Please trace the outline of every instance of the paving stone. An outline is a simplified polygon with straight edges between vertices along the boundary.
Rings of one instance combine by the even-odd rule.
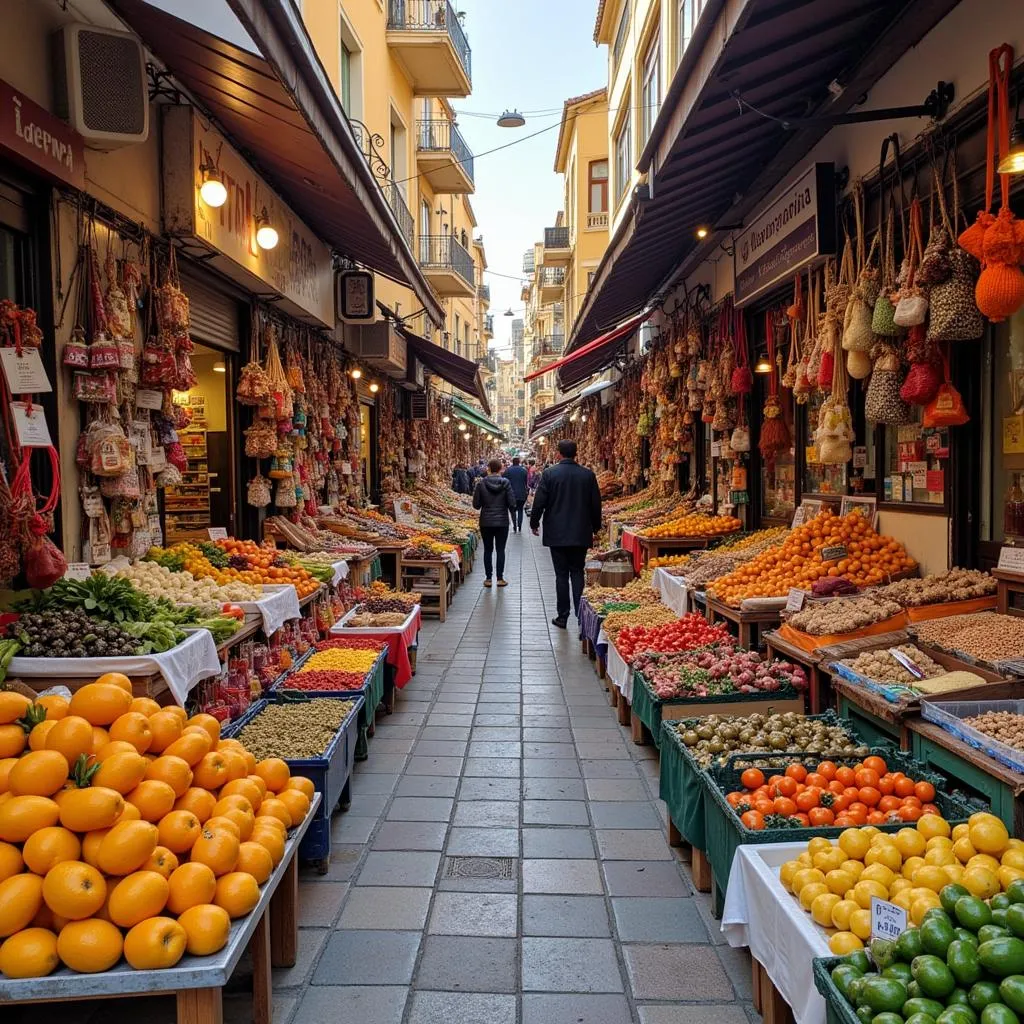
[[[504,801],[459,801],[454,808],[453,825],[463,827],[517,827],[519,823],[520,806],[518,802]]]
[[[469,758],[492,759],[517,759],[521,757],[522,751],[522,746],[519,742],[497,741],[482,740],[478,742],[470,742],[468,752]]]
[[[688,945],[655,945],[651,946],[623,945],[623,953],[631,988],[635,999],[698,1001],[709,1000],[726,1001],[733,999],[733,989],[714,950],[710,946]]]
[[[433,886],[441,855],[433,852],[388,852],[372,850],[368,856],[359,874],[358,884],[363,885],[402,886]]]
[[[517,984],[517,968],[516,963],[517,941],[513,939],[429,935],[424,939],[423,950],[417,974],[416,988],[448,992],[515,993]]]
[[[462,756],[418,756],[414,755],[409,758],[409,763],[406,769],[407,775],[447,776],[458,776],[462,770],[463,760]]]
[[[413,994],[410,1013],[407,1019],[408,1024],[480,1024],[485,1021],[489,1024],[516,1024],[516,999],[513,995],[485,994],[457,992],[453,993],[445,992],[418,991]]]
[[[461,740],[468,740],[471,731],[469,726],[426,726],[419,735],[422,740],[440,741]]]
[[[525,777],[552,778],[580,778],[580,767],[576,759],[560,758],[553,758],[547,759],[526,757],[523,761],[523,773]]]
[[[608,760],[612,759],[623,760],[630,760],[632,756],[625,744],[620,741],[615,743],[591,742],[580,742],[576,741],[576,753],[581,759],[592,760]]]
[[[481,726],[473,729],[470,738],[472,742],[482,741],[519,742],[521,737],[520,729],[515,727],[495,727]]]
[[[599,858],[606,861],[623,860],[671,860],[675,859],[664,834],[660,829],[651,830],[635,829],[597,829],[596,834]]]
[[[603,873],[609,896],[687,897],[690,893],[680,874],[675,861],[647,861],[614,861],[603,864]]]
[[[747,948],[734,948],[726,944],[717,947],[716,951],[720,961],[735,990],[738,999],[748,1001],[752,1000],[751,957]]]
[[[523,892],[535,893],[599,894],[603,891],[597,861],[578,859],[535,859],[529,858],[523,860]]]
[[[711,1004],[682,1006],[656,1005],[639,1006],[638,1010],[641,1024],[712,1024],[751,1024],[743,1007],[736,1004]],[[760,1015],[755,1020],[760,1021]]]
[[[614,759],[581,759],[582,774],[587,779],[638,779],[637,768],[632,760],[627,761]]]
[[[613,942],[609,939],[578,938],[524,937],[522,941],[522,986],[524,991],[565,992],[622,992],[623,988]]]
[[[611,933],[604,897],[598,896],[540,895],[527,895],[523,896],[523,935],[579,937],[609,937]]]
[[[336,919],[348,887],[347,883],[335,882],[318,884],[300,880],[299,887],[298,919],[300,927],[330,927]]]
[[[564,729],[558,729],[526,724],[522,728],[523,742],[545,742],[556,743],[565,740],[565,733]]]
[[[468,728],[472,722],[472,714],[459,715],[453,714],[449,714],[431,713],[427,719],[427,727],[457,727]]]
[[[352,776],[351,787],[354,801],[358,796],[365,794],[390,794],[394,789],[400,778],[398,774],[367,772],[361,770],[364,763],[369,765],[369,761],[358,764]]]
[[[352,795],[352,807],[350,812],[361,817],[378,816],[382,814],[390,799],[390,794],[371,794],[361,793]]]
[[[336,985],[341,982],[357,979],[371,985],[405,985],[411,982],[421,936],[418,931],[404,931],[336,930],[330,938],[315,972],[313,985]]]
[[[518,777],[506,778],[469,777],[463,779],[459,791],[459,801],[488,800],[518,801],[520,795],[520,781]]]
[[[581,800],[527,800],[523,801],[523,824],[588,826],[589,822],[586,803]]]
[[[518,829],[488,828],[463,828],[455,827],[450,830],[446,851],[447,855],[497,857],[502,856],[519,857],[519,833]]]
[[[469,757],[466,762],[462,775],[466,777],[511,778],[518,779],[522,772],[522,762],[514,758],[475,758]]]
[[[582,828],[528,827],[522,829],[523,856],[529,858],[592,859],[595,854],[591,831]]]
[[[621,829],[658,829],[661,821],[648,802],[643,803],[590,801],[590,813],[596,828]]]
[[[387,814],[387,821],[431,821],[446,822],[450,818],[454,802],[452,798],[436,797],[410,797],[396,796],[393,800]]]
[[[289,968],[273,968],[272,973],[272,983],[275,990],[294,987],[304,984],[313,970],[321,951],[332,933],[329,928],[321,928],[301,927],[299,931],[297,956],[295,965]],[[304,920],[300,915],[300,921]]]
[[[395,797],[454,797],[459,781],[457,777],[447,776],[409,776],[401,779],[395,791]]]
[[[331,837],[333,842],[349,844],[360,844],[368,842],[371,835],[379,820],[379,817],[363,817],[350,813],[335,815],[331,823]]]
[[[473,719],[473,723],[474,727],[478,726],[499,727],[517,727],[521,724],[520,715],[513,713],[495,713],[490,711],[486,713],[477,713]],[[487,705],[488,709],[494,705]]]
[[[300,867],[300,876],[304,882],[323,884],[348,881],[354,874],[365,849],[363,846],[332,844],[331,848],[329,869],[327,875],[322,875],[308,867],[304,869]]]
[[[293,1024],[338,1024],[339,1014],[343,1010],[346,1019],[358,1021],[362,1024],[400,1024],[408,994],[408,988],[391,986],[314,986],[306,990],[293,1019]]]
[[[612,898],[612,905],[619,937],[623,942],[708,943],[707,931],[693,900],[688,898],[636,897],[632,898]],[[749,976],[749,959],[746,970]]]
[[[552,778],[533,778],[525,779],[523,786],[523,797],[530,800],[580,801],[584,800],[584,788],[582,780],[578,779]]]
[[[553,1024],[557,1022],[572,1022],[576,1024],[632,1024],[632,1017],[625,997],[620,995],[558,995],[526,993],[522,1001],[522,1024]],[[712,1024],[710,1018],[701,1024]]]
[[[426,919],[432,891],[428,888],[357,886],[350,894],[338,923],[338,929],[383,930],[422,930]]]
[[[403,822],[383,822],[375,837],[371,850],[400,851],[429,851],[442,849],[448,826],[447,822]]]
[[[638,779],[586,779],[586,790],[587,796],[590,800],[603,802],[614,801],[636,802],[649,800],[650,796],[643,782]]]
[[[373,738],[373,750],[375,754],[409,754],[415,743],[415,738],[391,737],[382,731]]]
[[[461,757],[466,754],[467,740],[420,740],[410,749],[414,756],[419,757]]]
[[[517,899],[514,894],[484,893],[440,892],[435,898],[427,929],[429,934],[499,937],[515,937],[517,933]]]

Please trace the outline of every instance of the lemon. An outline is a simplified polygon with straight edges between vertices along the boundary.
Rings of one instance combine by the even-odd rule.
[[[911,879],[918,868],[925,866],[925,862],[923,857],[915,856],[907,859],[902,866],[901,874],[906,878]]]
[[[957,859],[952,849],[941,847],[937,847],[927,851],[924,858],[927,865],[942,866],[957,863]]]
[[[898,872],[902,865],[903,858],[895,843],[890,842],[873,846],[865,856],[865,865],[872,866],[878,864],[885,866],[892,872]]]
[[[837,956],[846,954],[865,947],[862,939],[850,931],[840,931],[833,935],[829,941],[829,946],[830,952]]]
[[[824,883],[825,877],[824,873],[817,869],[813,868],[804,868],[794,874],[792,878],[792,892],[799,897],[801,891],[806,884],[817,883]]]
[[[855,900],[862,909],[870,909],[870,902],[872,895],[884,900],[888,898],[888,891],[887,887],[876,881],[859,881],[854,887],[853,891]]]
[[[806,867],[813,867],[813,859],[811,854],[805,851],[796,858],[800,864]]]
[[[839,868],[846,859],[845,853],[840,848],[831,848],[827,851],[813,855],[813,866],[826,873],[832,870]]]
[[[896,876],[894,870],[881,863],[877,862],[867,866],[862,873],[860,877],[860,881],[871,881],[879,883],[888,889]]]
[[[922,856],[926,848],[926,838],[915,829],[907,827],[897,832],[893,838],[893,842],[903,858],[908,858],[912,856]]]
[[[836,869],[828,872],[825,876],[825,882],[830,892],[840,895],[842,895],[856,884],[857,878],[851,873],[840,869]]]
[[[988,854],[978,853],[973,856],[964,866],[968,870],[979,867],[984,868],[994,873],[996,873],[1001,865],[1000,861]]]
[[[929,897],[920,897],[912,902],[909,913],[913,924],[920,927],[927,911],[935,907],[940,907],[941,903],[936,893],[931,893]]]
[[[822,882],[810,882],[802,887],[800,891],[799,900],[804,910],[810,911],[813,903],[816,898],[821,895],[828,894],[827,886]]]
[[[985,822],[996,822],[1001,823],[1001,819],[990,812],[979,811],[970,816],[967,823],[968,827]]]
[[[863,862],[859,860],[849,859],[841,864],[839,869],[854,876],[855,880],[859,878],[864,868]]]
[[[813,857],[816,854],[829,851],[833,848],[831,843],[827,838],[821,837],[815,837],[808,841],[806,852]]]
[[[849,930],[857,937],[863,940],[870,938],[871,932],[871,914],[870,909],[858,909],[851,914],[849,924]]]
[[[909,890],[913,888],[913,883],[909,880],[901,876],[896,876],[889,886],[890,900],[901,892]]]
[[[962,865],[967,863],[978,853],[972,845],[968,836],[964,835],[954,841],[953,848],[953,854]]]
[[[1001,820],[992,815],[987,816],[969,824],[969,836],[972,846],[980,853],[990,854],[998,857],[1008,848],[1009,836],[1007,828]]]
[[[870,838],[880,834],[880,830],[874,826],[862,826],[860,831],[865,834]]]
[[[1024,870],[1011,866],[1001,866],[997,872],[998,879],[1003,890],[1007,890],[1012,882],[1024,878]]]
[[[906,889],[891,897],[891,902],[900,907],[909,913],[913,901],[911,895],[910,890]]]
[[[928,889],[937,894],[948,882],[948,878],[940,865],[927,864],[914,872],[912,879],[914,887]]]
[[[951,835],[952,840],[955,842],[964,837],[968,837],[969,823],[960,823],[953,828]]]
[[[948,865],[943,866],[943,870],[946,874],[950,882],[957,883],[961,881],[965,868],[960,863]]]
[[[856,828],[847,828],[839,835],[838,844],[848,858],[862,861],[869,848],[870,842],[870,836],[863,830]]]
[[[780,882],[788,891],[792,891],[792,880],[794,876],[798,871],[803,869],[803,865],[795,860],[784,862],[780,869]]]
[[[928,839],[939,837],[949,837],[951,832],[951,828],[948,822],[939,815],[926,814],[917,821],[917,830]]]
[[[983,899],[989,899],[1001,890],[999,879],[995,872],[985,867],[978,866],[966,868],[960,883],[973,895]]]
[[[947,849],[952,850],[953,846],[953,841],[949,836],[937,835],[927,840],[926,845],[926,850],[941,849]]]
[[[1000,862],[1002,866],[1024,870],[1024,851],[1013,847],[1010,847],[1001,855]]]
[[[842,931],[849,929],[849,924],[851,916],[854,912],[860,909],[859,905],[853,899],[843,899],[833,905],[831,913],[831,922],[832,926]]]
[[[1012,838],[1008,842],[1008,849],[1017,850],[1024,850],[1024,840]]]
[[[817,896],[811,903],[810,910],[812,918],[817,924],[827,928],[832,926],[832,919],[831,914],[833,909],[841,900],[839,895],[831,892],[826,892]]]

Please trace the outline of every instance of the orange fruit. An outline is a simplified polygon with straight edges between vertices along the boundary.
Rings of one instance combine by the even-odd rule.
[[[107,886],[104,877],[96,868],[81,861],[65,861],[54,866],[43,879],[42,894],[47,906],[56,914],[71,920],[80,920],[93,916],[104,904],[107,894]]]
[[[92,731],[93,736],[92,741],[91,754],[95,755],[99,750],[104,748],[110,741],[109,733],[106,729],[99,726],[93,726]]]
[[[22,853],[15,845],[0,841],[0,883],[22,871],[24,866]]]
[[[285,852],[286,842],[284,835],[271,828],[264,827],[262,828],[254,828],[249,841],[264,847],[270,855],[275,866],[282,860]]]
[[[286,786],[284,791],[292,789],[298,790],[304,793],[311,802],[315,792],[315,786],[311,779],[301,776],[293,775]]]
[[[8,791],[10,773],[17,764],[20,759],[16,757],[7,757],[0,760],[0,796]]]
[[[276,793],[283,789],[287,784],[290,778],[290,771],[287,764],[281,758],[268,758],[257,763],[255,767],[255,774],[259,775],[265,782],[269,790]]]
[[[100,676],[95,682],[97,685],[113,685],[121,688],[130,694],[132,691],[132,684],[129,677],[119,672],[109,672]]]
[[[184,733],[168,746],[163,753],[182,758],[187,763],[194,768],[210,750],[212,743],[207,733],[199,727],[189,733]]]
[[[179,861],[176,855],[164,846],[156,846],[146,863],[142,865],[142,869],[156,872],[168,878],[179,865]]]
[[[236,806],[227,808],[219,815],[215,815],[213,820],[220,818],[224,818],[236,824],[238,837],[243,841],[249,839],[254,828],[255,818],[251,809],[243,809]]]
[[[148,752],[158,754],[164,751],[181,736],[182,728],[182,720],[169,709],[163,709],[149,717],[149,724],[151,735],[151,742]]]
[[[222,801],[225,797],[237,795],[244,797],[248,802],[255,814],[264,796],[258,786],[247,777],[230,781],[220,790],[220,797]]]
[[[211,868],[204,864],[188,862],[182,864],[172,872],[168,880],[169,888],[167,906],[168,912],[179,915],[191,907],[212,902],[216,889],[216,878]]]
[[[223,815],[217,815],[210,818],[204,823],[204,827],[213,831],[218,830],[225,830],[239,838],[241,841],[241,835],[242,827],[240,822],[234,818]]]
[[[129,712],[143,714],[148,718],[161,710],[161,706],[152,698],[144,697],[134,697],[129,708]]]
[[[228,781],[243,780],[247,774],[247,763],[245,757],[240,751],[230,747],[222,750],[218,750],[210,752],[223,758],[227,766],[228,772]]]
[[[222,794],[215,805],[213,811],[214,816],[225,813],[229,809],[236,809],[244,811],[252,812],[253,808],[251,803],[248,798],[240,794]]]
[[[52,826],[35,831],[24,843],[22,853],[26,866],[34,873],[44,877],[56,864],[66,861],[76,861],[80,859],[82,849],[80,840],[73,832],[58,826]]]
[[[141,820],[141,813],[135,805],[126,802],[121,813],[115,822],[117,824],[126,821],[137,821]]]
[[[45,734],[45,749],[57,750],[64,756],[70,766],[74,766],[81,755],[92,753],[93,739],[92,725],[84,718],[72,713],[59,721]]]
[[[216,744],[220,738],[220,721],[212,715],[201,713],[188,718],[186,725],[189,726],[197,725],[203,728],[207,732],[211,739],[212,743]]]
[[[185,709],[177,705],[170,705],[161,708],[161,712],[166,712],[171,714],[177,718],[182,728],[183,729],[189,717]]]
[[[0,725],[0,758],[17,758],[27,746],[27,738],[22,726],[16,724]]]
[[[253,876],[258,884],[262,885],[270,876],[274,867],[274,860],[269,850],[258,842],[250,840],[241,843],[236,867],[238,871],[245,872]]]
[[[24,715],[33,702],[29,697],[14,691],[0,691],[0,725],[6,725],[14,723]]]
[[[125,958],[131,966],[137,970],[166,969],[172,967],[181,959],[186,947],[187,937],[184,929],[177,921],[167,917],[154,917],[145,920],[134,926],[125,937],[123,950]]]
[[[261,816],[269,816],[277,818],[287,828],[291,828],[294,823],[292,819],[291,814],[286,804],[276,797],[268,797],[262,803],[260,809]]]
[[[194,814],[186,810],[172,810],[161,818],[158,824],[159,838],[160,843],[174,853],[182,853],[191,850],[202,829],[202,824]]]
[[[37,697],[35,703],[46,709],[46,721],[50,721],[55,722],[65,717],[68,713],[70,703],[68,699],[58,694],[51,694]]]
[[[75,832],[86,832],[112,826],[122,812],[124,805],[124,797],[115,789],[93,786],[85,789],[69,789],[61,791],[57,798],[61,824]]]
[[[245,774],[252,774],[255,768],[256,762],[255,756],[249,751],[236,739],[221,739],[217,745],[217,750],[231,749],[236,751],[241,754],[246,764],[246,770]]]
[[[213,902],[224,909],[232,919],[244,916],[252,911],[259,901],[260,896],[259,887],[254,877],[246,872],[240,871],[233,871],[218,878]]]
[[[189,810],[203,823],[211,817],[216,803],[216,797],[211,793],[196,786],[187,790],[175,801],[174,810]]]
[[[0,841],[15,843],[23,842],[36,831],[46,827],[56,825],[60,815],[60,809],[55,801],[43,796],[24,795],[11,797],[0,804]]]
[[[26,795],[51,796],[62,788],[68,777],[68,763],[62,754],[54,750],[42,750],[31,752],[20,758],[17,763],[11,770],[8,777],[8,790],[15,795]]]
[[[184,911],[178,918],[178,922],[186,932],[186,948],[190,954],[200,956],[211,955],[217,952],[227,944],[230,932],[230,917],[226,910],[214,904],[199,904]]]
[[[111,740],[94,752],[94,761],[102,762],[119,753],[137,753],[136,748],[131,744],[125,741],[117,741]]]
[[[110,726],[109,733],[111,741],[124,741],[132,744],[139,754],[144,754],[148,751],[153,739],[148,717],[140,712],[127,711],[116,719]]]
[[[108,906],[109,915],[112,922],[122,928],[130,928],[148,918],[156,917],[164,910],[169,894],[169,884],[167,879],[157,872],[142,870],[133,873],[118,881],[111,890]]]
[[[103,840],[109,833],[112,829],[100,829],[87,833],[82,839],[82,851],[80,859],[95,867],[99,868],[99,850]]]
[[[28,926],[38,912],[43,902],[43,880],[40,876],[29,873],[22,873],[13,876],[0,883],[0,938],[4,938],[22,930]]]
[[[115,876],[125,876],[137,870],[148,861],[157,845],[158,833],[157,827],[146,821],[137,821],[131,820],[114,825],[102,838],[95,856],[98,866],[105,874]]]
[[[288,811],[294,824],[298,824],[304,820],[310,808],[310,799],[303,793],[297,790],[290,790],[286,788],[278,794],[277,799],[284,804]]]
[[[222,786],[231,780],[227,752],[212,751],[204,755],[194,767],[194,781],[197,786],[213,791],[219,790]]]
[[[120,716],[126,713],[131,705],[132,697],[130,691],[115,683],[90,683],[73,692],[68,714],[80,716],[90,722],[94,726],[108,726]]]
[[[145,778],[149,762],[133,748],[129,751],[116,753],[104,759],[92,780],[92,785],[110,788],[123,795],[130,793]]]
[[[267,795],[268,789],[266,782],[258,775],[251,771],[250,773],[246,778],[259,788],[261,796],[261,799]]]
[[[57,936],[50,930],[37,927],[31,927],[17,933],[4,941],[0,948],[0,971],[6,978],[33,978],[46,976],[58,967],[60,963],[57,948]]]
[[[207,865],[218,876],[233,871],[238,858],[240,843],[239,838],[225,829],[210,830],[208,822],[201,832],[192,849],[190,859],[194,862]]]
[[[109,970],[121,959],[123,940],[120,930],[110,921],[96,918],[68,922],[60,931],[57,942],[57,952],[62,962],[72,970],[81,973],[97,973]]]
[[[171,755],[164,754],[148,762],[145,778],[165,782],[171,786],[176,798],[180,798],[192,786],[193,774],[191,767],[181,758]]]
[[[157,822],[174,808],[175,796],[174,791],[168,783],[157,780],[148,779],[143,781],[124,798],[138,808],[144,821]]]

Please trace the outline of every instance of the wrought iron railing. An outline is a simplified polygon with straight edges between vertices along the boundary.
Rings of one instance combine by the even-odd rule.
[[[533,354],[534,358],[541,357],[560,356],[564,348],[564,335],[560,334],[542,337],[534,340],[534,347]]]
[[[556,287],[564,284],[566,275],[566,271],[564,267],[543,267],[542,269],[540,282],[542,287]]]
[[[477,290],[477,294],[479,298],[485,302],[490,302],[490,286],[485,284],[479,284]]]
[[[569,230],[568,226],[562,226],[560,227],[551,227],[545,228],[544,239],[545,248],[554,249],[569,248]]]
[[[412,248],[414,242],[414,221],[413,216],[398,185],[391,180],[381,185],[389,205],[396,217],[403,236]]]
[[[494,317],[491,313],[485,316],[485,332],[491,335],[494,335]]]
[[[465,280],[471,288],[474,284],[474,266],[472,257],[465,247],[463,247],[455,237],[448,235],[421,235],[419,241],[420,249],[419,253],[421,266],[425,269],[444,270],[452,270]]]
[[[535,270],[535,253],[532,248],[523,255],[523,272],[526,274],[533,274]]]
[[[446,32],[467,75],[471,78],[471,50],[459,17],[449,0],[389,0],[388,29],[405,31]]]
[[[379,133],[374,133],[361,120],[349,118],[353,133],[364,156],[398,222],[402,235],[411,247],[414,242],[414,221],[403,194],[392,178],[392,170],[384,159],[381,152],[386,142]]]
[[[417,121],[417,147],[420,152],[450,152],[463,169],[471,183],[474,176],[473,155],[461,134],[453,123],[446,119],[432,119]]]

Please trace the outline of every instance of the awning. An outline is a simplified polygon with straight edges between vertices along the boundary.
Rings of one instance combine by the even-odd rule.
[[[579,393],[578,398],[582,400],[595,394],[597,394],[615,385],[617,381],[600,381],[585,388]]]
[[[652,314],[653,310],[648,310],[628,320],[612,330],[598,337],[569,354],[525,376],[523,381],[528,382],[552,370],[559,370],[563,367],[584,360],[585,373],[574,371],[568,375],[559,373],[559,383],[562,390],[568,389],[607,366],[614,353],[614,344],[629,335]]]
[[[447,350],[399,326],[398,331],[405,339],[409,348],[428,370],[467,394],[477,398],[487,413],[490,411],[480,367],[477,363]]]
[[[540,411],[534,419],[530,432],[530,438],[535,437],[547,432],[557,426],[568,410],[575,402],[578,396],[574,396],[556,402]]]
[[[210,0],[223,19],[237,19],[263,55],[256,55],[140,0],[108,0],[173,76],[209,113],[309,227],[330,246],[352,260],[411,287],[435,324],[444,323],[444,312],[420,270],[418,262],[368,164],[293,4],[247,0]]]
[[[456,417],[464,420],[503,439],[505,435],[502,430],[479,411],[466,403],[457,396],[453,396],[453,406]]]
[[[567,346],[568,354],[604,327],[637,313],[671,286],[681,266],[685,270],[707,255],[719,255],[714,232],[706,245],[699,244],[695,232],[700,225],[737,224],[791,173],[830,129],[826,122],[787,131],[775,118],[841,114],[850,111],[894,64],[958,4],[959,0],[832,0],[827,4],[796,0],[710,0],[701,13],[638,165],[649,181],[636,189],[599,265]],[[739,108],[734,92],[762,113]],[[904,104],[920,103],[923,97],[915,93],[900,99]]]

